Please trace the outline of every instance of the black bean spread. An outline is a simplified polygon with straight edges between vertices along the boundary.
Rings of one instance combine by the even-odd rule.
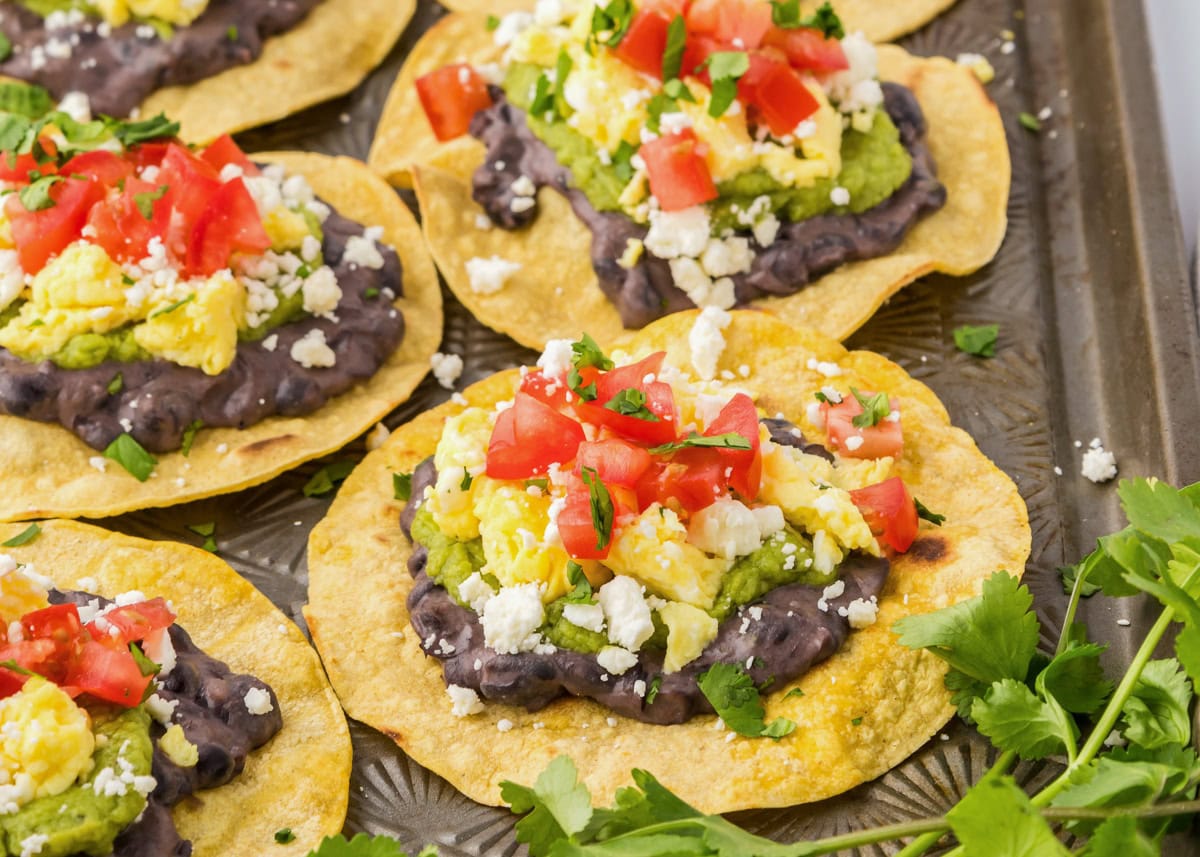
[[[17,2],[4,3],[0,9],[0,29],[13,45],[12,53],[0,66],[0,73],[40,85],[60,99],[69,92],[87,93],[93,113],[125,118],[153,91],[166,86],[191,84],[229,68],[252,62],[261,55],[264,40],[295,27],[320,0],[271,0],[267,2],[246,2],[242,0],[211,0],[206,10],[191,25],[175,27],[168,39],[153,26],[132,20],[118,27],[110,27],[99,19],[90,17],[50,28],[44,18]]]
[[[283,726],[278,700],[272,689],[259,679],[249,675],[233,673],[228,666],[201,651],[182,628],[175,624],[168,629],[177,661],[169,674],[161,678],[156,694],[169,704],[175,704],[170,723],[180,725],[188,741],[198,748],[199,761],[194,767],[182,768],[172,762],[157,745],[166,728],[155,720],[150,727],[153,744],[152,772],[157,784],[142,815],[114,842],[113,857],[188,857],[192,846],[178,836],[169,809],[194,792],[226,784],[242,772],[248,753],[268,742]],[[72,602],[81,607],[97,600],[103,608],[110,601],[79,591],[51,592],[50,602],[56,604]],[[272,709],[264,714],[250,714],[244,700],[251,688],[269,694]]]
[[[524,706],[533,712],[566,695],[590,697],[623,716],[658,724],[678,723],[714,710],[698,686],[697,677],[715,663],[751,664],[747,671],[756,684],[771,683],[778,687],[796,678],[836,652],[851,632],[849,620],[838,612],[857,599],[869,601],[881,594],[889,571],[888,559],[850,554],[839,568],[842,594],[823,600],[824,587],[804,584],[780,585],[754,604],[744,606],[721,622],[716,636],[697,658],[675,673],[663,674],[663,651],[642,649],[637,664],[619,676],[608,673],[594,655],[562,648],[546,653],[500,654],[485,645],[483,625],[475,612],[457,604],[449,592],[425,574],[427,550],[416,542],[408,567],[416,582],[407,600],[411,621],[426,654],[442,660],[445,684],[473,688],[485,701]],[[400,525],[411,540],[411,526],[426,487],[436,483],[437,473],[430,457],[413,472],[411,497],[401,514]],[[821,445],[807,443],[791,423],[781,420],[765,420],[774,442],[833,458]],[[647,688],[658,681],[657,692],[649,702]]]
[[[377,245],[385,263],[380,270],[355,265],[344,258],[348,238],[364,234],[364,227],[333,212],[323,224],[322,252],[343,293],[335,313],[338,321],[314,316],[275,328],[263,341],[239,343],[233,364],[216,376],[160,359],[131,363],[108,361],[87,369],[64,369],[49,361],[27,362],[0,347],[0,414],[62,424],[95,449],[103,449],[122,433],[128,433],[150,452],[165,452],[180,448],[185,430],[197,419],[204,425],[244,428],[274,415],[297,416],[312,412],[359,381],[369,379],[397,348],[405,331],[405,319],[388,298],[385,289],[401,295],[401,263],[395,251],[382,244]],[[335,366],[304,367],[289,355],[293,344],[313,330],[320,330],[336,356]],[[107,389],[118,371],[122,376],[122,389],[112,394]]]
[[[536,185],[551,187],[568,198],[574,212],[592,233],[591,258],[601,289],[617,309],[625,326],[637,329],[666,314],[694,307],[692,300],[674,283],[668,261],[646,254],[628,268],[619,263],[630,239],[645,239],[648,229],[623,213],[597,210],[573,183],[570,170],[558,162],[553,151],[530,130],[521,111],[506,100],[502,90],[492,88],[494,105],[474,115],[469,132],[487,147],[486,161],[473,175],[473,196],[494,223],[508,230],[529,224],[537,215],[536,206],[512,211],[513,181],[524,175]],[[750,271],[732,276],[738,306],[765,296],[781,296],[795,293],[817,277],[845,263],[882,256],[896,249],[912,225],[924,214],[940,209],[946,201],[946,188],[937,180],[935,166],[925,140],[926,125],[920,106],[910,90],[894,83],[883,83],[884,106],[913,162],[910,178],[887,200],[860,214],[824,214],[781,226],[775,241],[765,248],[752,240],[755,256]]]

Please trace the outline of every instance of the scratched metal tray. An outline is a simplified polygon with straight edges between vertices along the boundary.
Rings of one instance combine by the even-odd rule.
[[[961,0],[953,10],[902,42],[917,54],[983,53],[997,69],[989,90],[1003,114],[1014,161],[1008,235],[996,261],[970,278],[933,277],[906,289],[851,339],[852,346],[877,350],[896,360],[939,393],[953,417],[1018,484],[1030,510],[1034,546],[1027,574],[1044,626],[1057,630],[1065,607],[1055,568],[1081,556],[1098,536],[1117,527],[1120,516],[1113,483],[1098,487],[1080,477],[1080,445],[1097,436],[1116,454],[1122,476],[1158,475],[1180,484],[1200,479],[1200,401],[1195,303],[1188,282],[1166,168],[1144,21],[1131,0]],[[305,539],[330,502],[304,497],[300,489],[319,465],[314,463],[251,490],[174,508],[128,515],[101,523],[138,535],[198,542],[186,524],[214,520],[220,554],[299,622],[306,584]],[[508,811],[476,805],[398,751],[388,739],[353,723],[356,756],[347,830],[390,833],[411,849],[435,841],[446,855],[507,855],[518,851]],[[954,723],[897,769],[838,798],[803,807],[736,814],[737,823],[785,841],[940,814],[988,767],[992,754],[984,740]],[[248,149],[297,148],[365,157],[384,98],[409,47],[442,11],[424,1],[394,54],[355,93],[241,137]],[[448,295],[443,350],[464,356],[462,385],[532,356],[504,337],[485,329]],[[1132,600],[1089,603],[1084,610],[1095,634],[1110,641],[1112,662],[1127,661],[1155,611]],[[959,324],[1000,322],[998,356],[983,362],[955,351],[950,332]],[[386,422],[392,428],[449,395],[429,379]],[[1054,764],[1021,765],[1017,776],[1033,786],[1055,774]],[[1035,135],[1017,124],[1020,111],[1043,114],[1042,132]],[[1182,838],[1167,847],[1170,854],[1197,853]],[[361,439],[332,458],[362,457]],[[891,854],[896,847],[862,848],[862,854]]]

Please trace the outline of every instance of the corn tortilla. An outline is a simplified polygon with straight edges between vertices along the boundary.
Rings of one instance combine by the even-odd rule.
[[[301,463],[339,449],[408,398],[427,372],[442,335],[441,297],[436,274],[414,218],[392,189],[360,163],[349,158],[297,153],[264,153],[254,158],[282,164],[289,170],[305,175],[316,193],[352,220],[384,227],[383,240],[396,248],[403,266],[402,295],[394,303],[405,315],[406,329],[400,346],[370,380],[359,384],[303,418],[275,416],[242,430],[234,428],[201,429],[187,458],[179,451],[158,456],[157,475],[141,483],[113,461],[102,473],[88,463],[98,453],[60,425],[0,415],[0,459],[8,463],[0,483],[6,488],[0,501],[0,520],[47,517],[102,517],[146,507],[172,505],[260,484]]]
[[[298,628],[253,587],[219,559],[204,550],[172,542],[143,540],[72,521],[43,521],[41,534],[25,545],[0,550],[52,579],[59,588],[85,589],[80,581],[88,577],[87,590],[111,598],[124,591],[138,590],[150,598],[162,596],[173,604],[179,623],[205,652],[227,663],[234,671],[253,674],[275,689],[283,716],[283,728],[271,741],[248,756],[243,773],[226,786],[199,792],[172,810],[180,835],[195,842],[194,857],[261,854],[303,855],[342,828],[348,802],[351,748],[346,720],[322,672],[320,662]],[[288,826],[297,838],[287,846],[275,844],[274,832]],[[24,525],[0,524],[0,542],[21,533]]]
[[[440,145],[433,136],[410,81],[420,74],[464,57],[492,61],[498,55],[479,17],[456,15],[445,18],[421,40],[389,96],[370,164],[393,182],[402,183],[412,170],[428,245],[451,290],[481,322],[531,348],[541,348],[549,339],[574,337],[584,327],[599,340],[612,340],[623,331],[618,313],[599,288],[590,260],[591,234],[560,193],[544,187],[538,192],[539,215],[531,225],[519,230],[479,229],[476,220],[484,212],[471,198],[471,175],[484,158],[483,146],[468,136]],[[944,208],[918,220],[895,251],[884,256],[843,265],[789,296],[757,299],[751,304],[794,324],[809,326],[840,341],[851,334],[900,288],[933,270],[963,276],[992,260],[1004,237],[1011,168],[1003,126],[998,112],[971,71],[945,58],[917,58],[892,45],[879,47],[880,78],[900,82],[914,91],[928,121],[927,143],[949,196]],[[471,289],[465,266],[468,259],[496,255],[522,266],[499,291],[482,295]]]
[[[751,374],[736,384],[757,393],[757,405],[768,414],[782,412],[813,439],[825,438],[806,418],[806,407],[827,378],[805,367],[809,357],[840,364],[847,382],[865,390],[885,391],[900,401],[905,437],[904,457],[897,469],[923,504],[948,516],[942,528],[924,527],[910,552],[894,559],[875,625],[853,633],[842,650],[794,683],[775,689],[766,700],[767,719],[785,715],[799,723],[796,732],[780,741],[738,738],[729,742],[709,715],[679,725],[657,726],[622,718],[606,726],[610,711],[589,699],[564,698],[537,712],[491,703],[479,716],[453,718],[439,660],[423,655],[405,607],[412,580],[405,569],[411,546],[397,524],[403,503],[393,499],[392,473],[409,472],[434,451],[445,420],[464,406],[448,402],[400,428],[351,475],[309,540],[309,602],[305,616],[332,683],[349,715],[390,735],[404,751],[479,802],[500,804],[499,783],[506,779],[529,784],[557,754],[572,755],[596,802],[607,804],[635,766],[648,769],[683,798],[708,813],[822,800],[884,773],[932,737],[954,712],[943,684],[945,665],[932,655],[902,648],[889,629],[902,616],[926,612],[977,595],[982,580],[999,568],[1020,574],[1030,549],[1029,516],[1014,484],[980,452],[966,433],[954,427],[933,393],[885,358],[868,352],[850,352],[815,331],[793,328],[763,313],[735,312],[718,368],[735,371],[745,363]],[[667,349],[669,363],[690,366],[688,337],[695,311],[660,319],[621,344],[633,356]],[[468,404],[486,406],[511,397],[517,374],[514,369],[474,384],[464,392]],[[515,724],[510,732],[496,730],[501,718]],[[805,695],[785,697],[797,685]]]
[[[232,133],[286,117],[305,108],[350,91],[387,55],[414,14],[417,0],[323,0],[294,28],[266,41],[259,59],[247,65],[237,66],[190,85],[164,88],[153,93],[141,104],[141,115],[148,116],[163,112],[181,123],[181,136],[190,143],[207,142],[224,133]]]

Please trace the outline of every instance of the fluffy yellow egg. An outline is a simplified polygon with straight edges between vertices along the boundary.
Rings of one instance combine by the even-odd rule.
[[[543,583],[542,598],[547,604],[571,590],[567,573],[568,553],[559,545],[547,544],[544,540],[549,517],[550,497],[544,493],[531,494],[520,482],[494,480],[482,476],[475,490],[474,511],[478,520],[483,549],[487,561],[481,572],[494,574],[503,586],[514,586],[529,582]]]
[[[466,541],[480,536],[480,523],[474,508],[474,497],[477,486],[487,480],[486,476],[479,475],[486,464],[486,451],[493,427],[492,413],[482,408],[469,408],[447,420],[441,438],[435,451],[434,461],[438,474],[438,479],[425,504],[438,527],[447,537]],[[465,477],[469,474],[475,477],[464,487]]]
[[[676,672],[700,655],[707,645],[717,636],[719,625],[718,620],[699,608],[679,602],[670,602],[659,609],[659,615],[668,628],[667,647],[663,667],[665,673]]]
[[[10,623],[18,620],[26,614],[49,606],[46,589],[20,569],[12,558],[6,555],[0,554],[0,621],[6,627]]]
[[[150,312],[145,322],[134,328],[134,340],[146,351],[181,365],[199,368],[209,375],[219,374],[231,364],[236,353],[238,326],[244,316],[245,290],[227,270],[218,272],[188,297],[177,301],[162,300]]]
[[[574,111],[566,122],[593,142],[598,147],[614,153],[623,140],[635,146],[640,143],[640,133],[647,119],[646,105],[653,94],[652,86],[631,67],[606,51],[591,55],[574,44],[570,52],[574,64],[563,88],[564,98]]]
[[[127,22],[132,15],[144,18],[154,18],[171,24],[188,25],[204,12],[208,4],[208,0],[93,0],[92,4],[103,18],[114,26],[119,26]]]
[[[22,690],[0,702],[0,786],[11,786],[7,795],[19,806],[33,799],[60,794],[91,769],[95,742],[89,715],[57,686],[39,677],[32,677]]]
[[[271,242],[272,249],[278,252],[300,249],[305,238],[312,234],[307,221],[304,216],[284,206],[280,205],[271,210],[263,219],[263,226]]]
[[[620,527],[614,537],[606,565],[616,573],[634,578],[653,593],[668,599],[706,608],[711,606],[719,589],[722,575],[732,564],[731,560],[712,557],[687,542],[687,531],[675,512],[656,503],[648,507],[637,519]]]

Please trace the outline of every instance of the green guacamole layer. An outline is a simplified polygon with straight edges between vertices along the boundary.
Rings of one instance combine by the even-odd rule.
[[[879,204],[896,192],[910,178],[912,159],[901,142],[897,128],[885,111],[879,110],[869,133],[848,129],[842,134],[842,169],[838,177],[819,180],[809,188],[784,187],[761,168],[749,171],[717,185],[720,196],[709,204],[713,234],[747,228],[737,219],[737,212],[749,210],[756,199],[765,195],[770,201],[769,210],[785,221],[796,222],[825,213],[861,213]],[[526,118],[533,133],[554,151],[559,162],[570,168],[574,181],[597,210],[620,210],[618,199],[629,178],[628,167],[600,162],[594,142],[552,114],[538,116],[527,113]],[[538,77],[545,71],[535,64],[512,63],[507,72],[503,87],[510,102],[527,112]],[[829,195],[835,187],[844,187],[850,194],[849,205],[834,206]]]
[[[721,621],[741,606],[755,602],[777,587],[789,584],[827,585],[837,579],[837,570],[823,574],[811,568],[812,549],[810,541],[791,527],[786,527],[783,540],[769,539],[755,551],[737,560],[725,574],[713,605],[707,612]],[[428,511],[422,507],[414,518],[411,531],[413,540],[425,546],[428,552],[426,572],[434,582],[444,587],[461,607],[470,607],[459,594],[459,585],[486,564],[481,539],[462,541],[449,538],[442,533]],[[568,601],[564,596],[546,605],[546,622],[540,630],[548,641],[559,647],[594,654],[609,644],[606,635],[577,626],[567,621],[563,614]],[[655,633],[643,646],[650,648],[666,648],[667,628],[654,611]],[[499,581],[490,574],[483,577],[495,589],[499,590]]]
[[[119,756],[133,766],[132,773],[137,776],[150,775],[153,749],[150,733],[150,718],[141,706],[121,713],[96,727],[97,745],[93,757],[93,768],[83,780],[57,795],[35,799],[14,813],[0,816],[0,855],[18,855],[22,853],[21,842],[38,833],[48,837],[37,857],[66,857],[79,854],[110,855],[114,839],[141,814],[146,805],[146,799],[129,785],[124,795],[97,794],[92,785],[106,768],[118,775],[122,774]]]
[[[62,11],[79,10],[94,17],[101,17],[100,12],[96,5],[86,0],[16,0],[23,6],[44,18],[55,12]],[[161,19],[150,16],[143,16],[130,14],[131,20],[154,27],[158,36],[165,40],[170,39],[174,32],[173,25]]]

